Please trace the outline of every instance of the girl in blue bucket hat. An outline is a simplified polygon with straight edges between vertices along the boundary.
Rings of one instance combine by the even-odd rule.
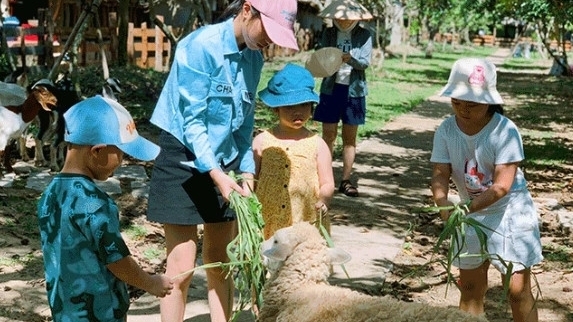
[[[288,64],[270,79],[266,88],[259,92],[259,96],[263,103],[270,107],[278,117],[278,122],[275,126],[260,133],[254,138],[253,149],[256,169],[255,176],[255,191],[262,205],[262,212],[265,223],[264,233],[267,240],[275,231],[301,221],[315,222],[326,213],[328,204],[333,194],[334,184],[330,150],[322,138],[305,127],[306,122],[311,118],[314,106],[320,99],[314,91],[314,80],[310,72],[303,67],[293,64]],[[325,215],[323,225],[329,229],[329,220]]]

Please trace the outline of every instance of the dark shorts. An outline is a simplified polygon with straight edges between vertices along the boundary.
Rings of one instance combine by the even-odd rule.
[[[147,219],[154,222],[184,225],[194,225],[206,223],[215,223],[231,221],[235,218],[234,212],[228,209],[228,204],[224,203],[223,199],[208,173],[201,173],[195,169],[181,163],[181,161],[191,161],[195,159],[193,153],[189,150],[174,137],[165,131],[160,132],[158,144],[161,148],[161,152],[155,160],[151,178],[148,204]]]
[[[365,97],[349,97],[349,85],[335,84],[332,94],[320,94],[320,100],[315,110],[313,117],[314,120],[324,123],[338,123],[342,120],[342,124],[355,125],[361,125],[365,123],[366,105]]]

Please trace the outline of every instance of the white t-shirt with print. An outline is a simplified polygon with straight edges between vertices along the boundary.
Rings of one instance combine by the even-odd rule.
[[[349,32],[345,32],[338,30],[337,33],[337,47],[345,53],[349,53],[352,48],[351,41],[351,34],[349,30]],[[349,85],[350,83],[350,75],[352,68],[349,64],[343,63],[337,73],[336,78],[336,83],[340,84]]]
[[[478,133],[474,135],[467,135],[460,130],[456,123],[455,116],[451,116],[442,123],[435,133],[431,161],[435,163],[450,163],[452,167],[452,177],[462,200],[473,199],[487,189],[492,183],[495,165],[523,161],[524,155],[522,140],[517,128],[511,120],[495,112],[489,123]],[[490,214],[503,212],[509,199],[509,194],[489,207],[479,212],[481,214]],[[514,181],[511,188],[511,192],[526,190],[526,182],[522,171],[518,168]]]

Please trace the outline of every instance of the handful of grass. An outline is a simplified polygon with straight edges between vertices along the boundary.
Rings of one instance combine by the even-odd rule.
[[[231,321],[235,320],[240,312],[249,304],[253,305],[251,311],[256,307],[258,310],[263,304],[262,292],[264,284],[266,271],[263,262],[261,251],[261,245],[264,240],[263,232],[264,222],[261,211],[262,207],[255,194],[251,193],[248,197],[243,197],[234,190],[229,197],[231,209],[235,209],[238,232],[237,236],[227,245],[227,254],[230,260],[228,268],[230,275],[232,272],[235,286],[238,293],[238,306],[231,317]],[[241,179],[231,171],[230,176],[237,181]]]
[[[438,260],[446,270],[447,276],[447,286],[455,279],[451,272],[451,267],[454,261],[462,258],[475,257],[479,257],[483,259],[493,260],[494,259],[498,261],[505,267],[506,271],[503,282],[504,290],[504,297],[507,297],[509,293],[509,282],[511,278],[514,266],[513,262],[505,260],[497,254],[489,254],[487,247],[487,236],[486,231],[497,233],[496,231],[484,225],[478,221],[466,215],[469,211],[469,203],[451,206],[441,207],[427,207],[419,209],[422,212],[438,212],[441,210],[451,210],[450,215],[445,223],[444,228],[440,234],[434,248],[434,253],[439,255],[439,251],[444,241],[449,241],[448,250],[444,260]],[[463,250],[467,244],[466,239],[466,231],[469,226],[474,229],[480,244],[478,254],[469,254]]]
[[[440,249],[445,241],[449,241],[448,249],[444,260],[439,260],[446,270],[447,274],[447,284],[453,281],[453,276],[451,273],[451,268],[454,261],[464,257],[473,257],[490,258],[487,248],[487,236],[485,230],[492,230],[473,218],[466,216],[469,212],[468,203],[451,206],[441,207],[428,207],[420,209],[423,212],[438,212],[442,210],[451,210],[450,215],[445,223],[443,228],[434,247],[434,253],[439,253]],[[480,250],[479,254],[469,254],[463,250],[467,244],[466,239],[466,231],[468,227],[472,227],[475,231],[480,243]]]

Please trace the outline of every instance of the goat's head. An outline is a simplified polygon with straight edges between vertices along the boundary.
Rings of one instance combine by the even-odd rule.
[[[56,94],[57,90],[54,84],[50,80],[46,79],[41,79],[32,85],[31,90],[31,94],[44,110],[51,111],[55,109],[57,105],[58,101]]]

